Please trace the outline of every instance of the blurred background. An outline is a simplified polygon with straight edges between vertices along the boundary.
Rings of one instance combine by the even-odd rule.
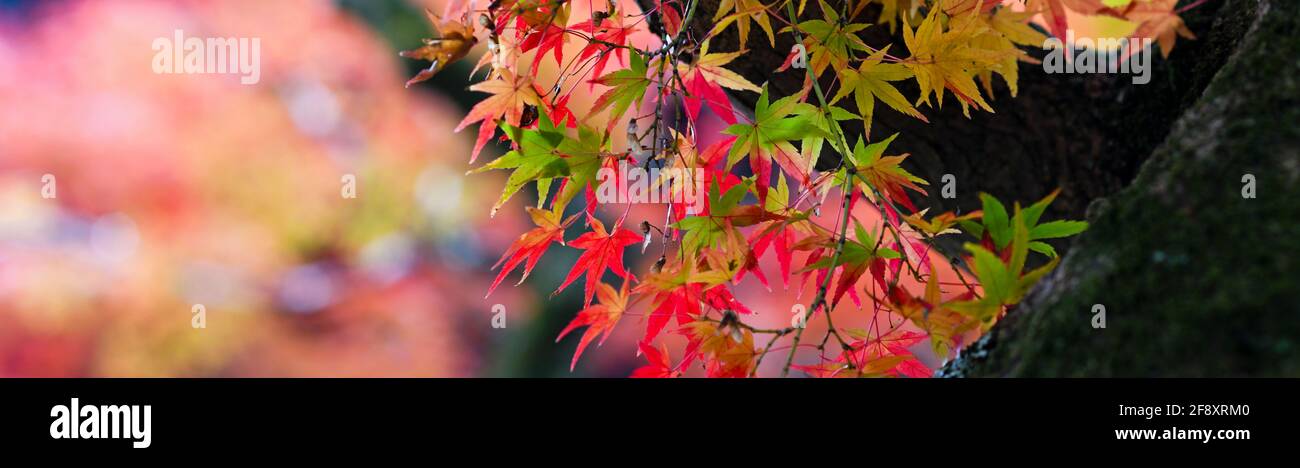
[[[0,376],[424,376],[568,374],[565,356],[574,343],[552,344],[564,319],[557,312],[579,310],[580,291],[546,299],[575,251],[553,249],[528,286],[501,288],[484,301],[493,262],[514,237],[531,227],[520,205],[489,221],[487,214],[504,181],[495,174],[465,178],[472,135],[451,132],[476,97],[465,91],[471,61],[454,66],[430,85],[406,91],[401,84],[423,64],[399,58],[397,52],[433,35],[421,9],[441,5],[399,1],[4,1],[0,2],[0,196]],[[240,85],[238,75],[154,75],[152,41],[178,29],[190,37],[260,37],[262,79],[254,86]],[[626,375],[635,355],[601,364],[589,371]],[[508,328],[491,329],[492,305],[506,306]],[[356,199],[339,195],[344,175],[356,177]],[[205,329],[191,327],[196,304],[206,313]]]

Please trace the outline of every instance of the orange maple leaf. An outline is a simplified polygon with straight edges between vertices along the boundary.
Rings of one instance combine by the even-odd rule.
[[[486,298],[520,262],[527,259],[522,276],[519,283],[524,281],[542,255],[553,242],[559,242],[564,245],[563,236],[564,228],[571,224],[577,215],[572,216],[563,223],[559,222],[560,214],[551,211],[528,207],[527,209],[533,221],[538,227],[521,235],[510,246],[493,268],[506,264],[495,279],[488,291]]]
[[[1188,39],[1196,39],[1195,35],[1186,26],[1184,22],[1174,9],[1178,0],[1152,0],[1148,2],[1133,2],[1125,13],[1128,20],[1139,24],[1132,37],[1155,39],[1161,50],[1162,56],[1167,58],[1174,46],[1178,35]]]
[[[518,127],[526,105],[542,107],[544,103],[530,76],[517,76],[510,70],[502,69],[499,79],[489,80],[470,86],[470,90],[493,94],[475,105],[455,129],[457,132],[476,122],[482,122],[470,162],[474,162],[483,147],[493,134],[497,126],[496,121],[503,117],[508,124]]]
[[[622,257],[624,247],[641,242],[641,236],[631,230],[615,226],[612,233],[607,231],[603,224],[596,218],[588,215],[588,220],[593,229],[569,243],[573,247],[586,250],[578,259],[560,287],[554,293],[559,293],[585,272],[586,277],[584,306],[590,304],[595,287],[604,271],[608,269],[625,279],[634,279],[631,274],[624,269]]]
[[[630,377],[633,378],[671,378],[679,376],[680,372],[674,369],[670,363],[667,347],[663,344],[657,349],[644,343],[638,343],[639,349],[642,354],[645,355],[649,364],[635,370]]]
[[[572,372],[578,359],[585,349],[596,337],[600,335],[599,347],[606,340],[628,307],[628,284],[626,280],[621,289],[617,291],[610,285],[603,283],[598,283],[596,293],[599,303],[582,310],[560,333],[556,339],[557,343],[564,338],[567,334],[579,327],[584,326],[588,327],[581,338],[572,359],[570,368]]]

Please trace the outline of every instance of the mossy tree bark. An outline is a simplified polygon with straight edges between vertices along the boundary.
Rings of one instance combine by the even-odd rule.
[[[945,376],[1300,376],[1300,210],[1300,49],[1300,3],[1288,0],[1229,1],[1222,15],[1243,18],[1248,26],[1225,65],[1217,72],[1200,98],[1180,117],[1129,187],[1108,198],[1092,223],[1057,269],[975,347],[945,369]],[[1106,329],[1094,329],[1089,322],[1098,304],[1106,311]],[[1245,198],[1243,188],[1253,177],[1255,198]]]
[[[1155,60],[1152,83],[1136,86],[1129,75],[1047,75],[1035,66],[1021,66],[1019,95],[1013,99],[1004,88],[995,90],[994,113],[975,113],[967,120],[953,101],[943,109],[923,109],[929,124],[883,109],[875,113],[871,140],[902,132],[890,149],[911,153],[909,169],[933,182],[953,173],[958,185],[956,200],[941,199],[935,189],[924,205],[939,210],[978,210],[977,192],[986,191],[1004,200],[1033,201],[1060,187],[1062,194],[1046,218],[1090,218],[1094,225],[1072,245],[1056,245],[1066,256],[1060,267],[988,334],[944,370],[943,375],[983,376],[1300,375],[1300,295],[1300,261],[1292,256],[1300,250],[1300,157],[1300,111],[1295,107],[1300,96],[1300,3],[1288,0],[1211,0],[1182,15],[1200,39],[1180,42],[1168,60]],[[750,53],[729,67],[755,82],[767,82],[777,95],[798,92],[802,76],[793,72],[773,74],[792,46],[790,35],[780,35],[774,48],[760,31],[754,31],[744,48]],[[714,2],[701,2],[691,29],[699,37],[712,26]],[[868,44],[903,43],[885,27],[869,27],[863,34]],[[741,50],[733,30],[712,40],[711,51]],[[1093,329],[1091,321],[1095,304],[1106,308],[1107,329]],[[1242,198],[1243,176],[1255,177],[1256,199]],[[757,96],[745,93],[733,97],[749,105]],[[847,129],[852,140],[862,135],[861,126]],[[956,253],[956,238],[943,249]],[[825,154],[819,167],[834,164]]]

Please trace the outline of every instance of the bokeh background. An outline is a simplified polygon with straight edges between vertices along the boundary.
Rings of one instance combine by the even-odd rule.
[[[518,195],[494,218],[488,216],[505,180],[502,174],[466,175],[473,133],[451,131],[481,95],[467,91],[470,70],[483,46],[427,83],[405,90],[403,82],[426,64],[396,55],[433,35],[421,9],[443,10],[441,0],[120,0],[0,0],[0,376],[625,376],[642,363],[634,343],[643,330],[638,311],[627,315],[607,344],[587,351],[572,373],[568,364],[580,332],[557,343],[555,337],[581,307],[581,286],[552,295],[580,251],[552,246],[527,282],[515,288],[518,272],[488,298],[483,296],[496,272],[490,268],[515,237],[532,227],[523,209],[536,195]],[[261,39],[261,82],[241,86],[238,75],[153,74],[151,42],[178,29],[188,37],[256,37]],[[751,278],[736,289],[737,296],[758,314],[752,325],[779,327],[788,324],[801,288],[782,290],[771,255],[762,262],[774,287],[769,292]],[[661,222],[663,206],[636,206],[629,220]],[[597,94],[579,89],[569,106],[585,110]],[[357,178],[356,199],[340,197],[343,176]],[[653,260],[629,251],[628,265],[642,273]],[[207,327],[191,327],[194,306],[202,304]],[[538,81],[553,82],[557,67],[548,59]],[[497,304],[505,310],[506,328],[490,326]],[[836,324],[864,327],[869,312]],[[571,17],[589,15],[588,2],[578,1]],[[500,154],[501,147],[488,147],[479,164]],[[565,57],[575,57],[581,44],[571,41]],[[702,136],[721,129],[716,122],[702,126]],[[633,44],[652,45],[653,37],[633,37]],[[44,198],[51,175],[56,197]],[[933,367],[939,359],[917,351]]]

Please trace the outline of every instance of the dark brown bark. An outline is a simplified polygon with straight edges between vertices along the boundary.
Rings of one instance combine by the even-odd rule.
[[[1109,197],[1088,231],[1082,234],[1056,271],[1043,280],[1026,299],[989,333],[944,370],[945,376],[1300,376],[1300,295],[1295,294],[1300,274],[1300,158],[1300,3],[1288,0],[1229,0],[1219,22],[1239,22],[1246,25],[1230,56],[1197,102],[1186,110],[1128,187]],[[1106,328],[1094,328],[1091,319],[1098,310],[1106,311]]]

